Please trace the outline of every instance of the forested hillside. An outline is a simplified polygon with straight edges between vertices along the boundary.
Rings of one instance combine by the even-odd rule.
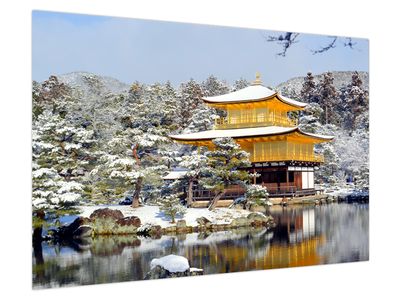
[[[146,85],[136,81],[129,85],[114,79],[83,72],[57,76],[52,76],[44,82],[34,82],[32,91],[33,105],[33,206],[39,208],[67,209],[78,202],[105,203],[130,193],[138,200],[153,201],[158,198],[162,184],[162,177],[169,170],[178,166],[183,155],[191,154],[192,148],[173,143],[167,136],[172,133],[189,132],[211,129],[216,115],[224,113],[205,107],[201,100],[202,96],[217,95],[242,88],[250,83],[240,78],[231,86],[212,75],[203,82],[190,80],[181,84],[176,88],[169,82]],[[368,73],[336,72],[315,76],[309,74],[282,84],[276,87],[285,95],[311,104],[299,117],[301,127],[312,132],[336,136],[332,143],[324,144],[316,150],[325,154],[326,162],[317,173],[318,183],[342,184],[350,180],[362,187],[368,187],[369,153]]]

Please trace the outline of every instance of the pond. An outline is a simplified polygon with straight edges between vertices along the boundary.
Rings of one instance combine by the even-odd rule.
[[[254,230],[237,230],[209,233],[195,233],[162,237],[157,239],[127,236],[89,238],[79,242],[60,245],[53,245],[47,241],[32,250],[33,262],[33,288],[42,288],[94,284],[138,280],[142,280],[150,269],[151,259],[171,254],[181,255],[187,257],[191,267],[202,268],[205,274],[210,274],[301,266],[369,260],[369,204],[347,204],[343,203],[318,206],[292,206],[286,207],[274,206],[269,210],[278,226],[268,231],[264,229]]]

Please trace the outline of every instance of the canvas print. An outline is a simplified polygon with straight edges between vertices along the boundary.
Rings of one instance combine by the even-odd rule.
[[[216,274],[361,261],[369,260],[369,84],[368,39],[193,24],[40,11],[32,11],[32,282],[35,289]]]

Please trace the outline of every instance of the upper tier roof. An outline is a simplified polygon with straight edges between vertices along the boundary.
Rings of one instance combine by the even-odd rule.
[[[202,100],[209,103],[218,104],[241,103],[246,102],[252,102],[266,100],[271,98],[276,97],[281,101],[292,106],[303,108],[308,104],[301,102],[285,97],[274,91],[262,85],[258,74],[256,81],[251,85],[247,87],[234,92],[228,93],[223,95],[208,97],[203,97]]]
[[[286,127],[271,126],[267,127],[245,128],[236,129],[220,130],[211,130],[194,133],[183,134],[179,135],[169,135],[172,139],[184,142],[187,142],[201,140],[211,140],[216,138],[227,137],[235,138],[256,137],[276,135],[286,134],[288,133],[297,132],[302,135],[308,136],[322,141],[326,141],[330,140],[334,138],[333,136],[326,136],[308,133],[301,130],[297,127]]]

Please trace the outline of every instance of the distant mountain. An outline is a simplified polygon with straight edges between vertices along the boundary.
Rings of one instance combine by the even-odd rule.
[[[73,88],[77,89],[84,93],[85,96],[105,96],[109,94],[124,94],[128,92],[130,85],[111,77],[97,75],[89,72],[73,72],[57,76],[59,80]],[[299,95],[304,81],[304,77],[294,77],[278,85],[275,89],[285,94],[291,95],[295,94]],[[334,81],[334,86],[339,90],[344,85],[351,83],[352,71],[333,71]],[[369,91],[369,72],[359,72],[361,78],[363,82],[363,87]],[[315,82],[317,83],[322,79],[323,75],[321,74],[314,74]]]
[[[87,96],[92,95],[100,95],[115,94],[126,93],[129,89],[129,85],[111,77],[97,75],[92,73],[86,72],[73,72],[57,76],[60,81],[68,85],[73,88],[79,89],[81,91]]]
[[[278,85],[276,89],[284,93],[287,92],[291,93],[300,94],[306,73],[303,77],[295,77],[288,80]],[[338,90],[344,85],[348,85],[351,81],[353,71],[334,71],[332,72],[334,79],[334,87]],[[369,72],[358,72],[363,83],[363,87],[369,91]],[[315,82],[317,83],[323,78],[322,74],[314,75],[313,73]]]

